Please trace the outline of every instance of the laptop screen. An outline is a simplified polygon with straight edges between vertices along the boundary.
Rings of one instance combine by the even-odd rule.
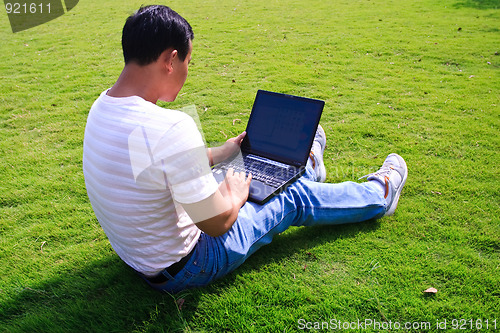
[[[285,163],[300,166],[306,163],[324,105],[324,101],[294,96],[259,90],[256,97],[246,130],[247,134],[242,144],[242,151],[262,156]]]

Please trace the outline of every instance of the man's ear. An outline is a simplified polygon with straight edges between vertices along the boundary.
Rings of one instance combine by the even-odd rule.
[[[174,61],[178,56],[178,51],[174,49],[168,49],[161,53],[159,60],[160,59],[162,62],[162,66],[167,69],[167,70],[170,74],[173,70],[173,65]]]

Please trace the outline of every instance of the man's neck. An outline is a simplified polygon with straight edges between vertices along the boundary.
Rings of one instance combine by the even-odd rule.
[[[123,97],[138,96],[152,103],[156,104],[159,98],[158,94],[155,88],[156,85],[155,80],[156,76],[154,72],[153,66],[142,66],[133,63],[125,65],[125,66],[116,82],[113,86],[106,94],[112,97]]]

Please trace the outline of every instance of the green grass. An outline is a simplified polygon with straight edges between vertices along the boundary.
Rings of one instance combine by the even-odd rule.
[[[195,31],[193,59],[187,83],[171,109],[196,104],[207,142],[220,142],[244,129],[257,88],[324,99],[327,105],[321,122],[329,137],[325,158],[330,183],[353,180],[378,168],[387,154],[395,151],[407,159],[409,178],[395,216],[356,225],[291,229],[282,234],[231,275],[207,287],[170,295],[151,291],[117,258],[95,218],[86,195],[81,167],[83,133],[88,109],[100,93],[113,84],[122,67],[120,40],[124,19],[144,2],[96,1],[81,1],[71,12],[49,23],[13,35],[6,14],[0,14],[0,265],[0,332],[300,332],[299,321],[316,322],[371,320],[382,322],[430,322],[433,328],[410,331],[437,331],[436,323],[446,320],[449,330],[454,319],[483,320],[500,328],[499,191],[500,16],[498,0],[389,1],[374,0],[306,1],[172,1],[168,4],[189,20]],[[422,292],[432,286],[439,292],[429,297]],[[177,301],[185,300],[179,311]],[[380,331],[369,327],[363,331]]]

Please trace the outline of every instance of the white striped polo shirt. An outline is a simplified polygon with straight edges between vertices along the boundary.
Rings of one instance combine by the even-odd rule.
[[[83,157],[83,169],[88,196],[96,216],[113,248],[123,261],[136,270],[151,276],[181,259],[195,246],[201,232],[178,203],[194,203],[205,199],[216,192],[218,186],[210,170],[201,134],[190,116],[179,111],[164,109],[137,96],[117,98],[106,95],[106,90],[94,103],[89,113],[85,131]]]

